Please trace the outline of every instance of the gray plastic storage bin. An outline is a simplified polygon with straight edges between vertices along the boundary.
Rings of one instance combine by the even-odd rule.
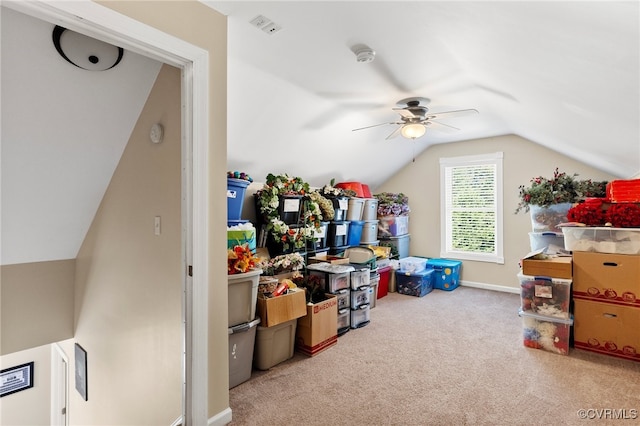
[[[297,318],[293,319],[274,326],[268,327],[257,326],[257,331],[254,355],[254,366],[258,369],[263,370],[267,370],[276,365],[293,357],[297,322]]]
[[[255,341],[256,333],[256,327],[260,322],[260,318],[257,318],[253,321],[228,328],[229,340],[229,389],[230,389],[250,379],[252,370],[252,364]]]
[[[232,327],[241,324],[249,322],[255,318],[259,280],[262,271],[260,268],[255,270],[239,274],[228,275],[228,327]]]

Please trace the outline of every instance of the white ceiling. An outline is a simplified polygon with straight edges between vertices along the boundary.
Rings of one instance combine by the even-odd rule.
[[[202,1],[228,16],[228,169],[248,172],[259,182],[269,173],[290,173],[320,187],[333,179],[362,181],[374,188],[432,144],[514,133],[620,177],[627,177],[640,172],[640,11],[638,2],[468,2],[288,1],[284,2]],[[161,64],[127,51],[120,65],[107,72],[88,72],[72,66],[55,53],[51,40],[53,25],[1,7],[2,222],[1,233],[2,264],[75,258]],[[352,129],[399,119],[391,109],[396,101],[411,96],[429,97],[431,112],[475,107],[480,114],[441,121],[462,129],[454,135],[432,132],[415,141],[398,138],[386,141],[394,126],[383,126],[352,133]],[[282,27],[280,32],[268,35],[248,22],[262,14]],[[364,43],[377,52],[373,63],[357,63],[352,47]]]
[[[2,265],[10,264],[75,258],[161,66],[159,62],[126,51],[120,64],[108,71],[86,71],[66,62],[56,51],[52,41],[53,25],[2,6],[1,27],[1,143],[1,229]]]
[[[202,1],[228,17],[228,168],[247,172],[262,182],[268,172],[296,174],[316,186],[328,183],[331,178],[362,181],[376,187],[429,145],[513,133],[620,177],[630,177],[640,171],[640,65],[640,15],[638,2],[573,2],[347,1],[320,2],[308,1]],[[431,131],[414,142],[400,137],[386,141],[394,126],[382,126],[352,133],[352,129],[399,119],[391,109],[398,100],[411,96],[430,97],[431,112],[470,108],[478,109],[479,114],[441,121],[462,129],[453,135]],[[363,43],[377,52],[372,63],[358,63],[351,47]],[[260,14],[283,28],[269,35],[249,23]]]

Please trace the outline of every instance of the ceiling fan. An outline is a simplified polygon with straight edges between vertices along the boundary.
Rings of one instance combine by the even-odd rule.
[[[445,132],[454,132],[461,129],[435,120],[442,118],[462,116],[472,114],[476,114],[479,112],[474,109],[455,110],[435,113],[428,113],[429,109],[425,105],[431,101],[427,98],[421,97],[410,97],[401,100],[396,103],[397,107],[392,109],[398,112],[401,116],[399,121],[389,122],[353,129],[355,131],[391,124],[399,126],[385,139],[390,139],[394,138],[400,134],[406,138],[412,139],[416,139],[423,136],[428,128]]]

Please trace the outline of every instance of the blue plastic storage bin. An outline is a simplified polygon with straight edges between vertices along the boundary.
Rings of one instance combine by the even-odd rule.
[[[401,294],[422,297],[431,292],[433,288],[433,277],[434,269],[427,269],[422,271],[413,273],[407,273],[399,271],[396,271],[396,291]]]
[[[433,285],[435,289],[450,291],[458,287],[460,283],[459,277],[462,264],[461,261],[438,258],[434,258],[427,261],[427,269],[430,269],[434,271],[434,276]]]
[[[358,220],[351,220],[349,226],[347,244],[351,246],[359,246],[361,238],[363,229],[364,221]]]
[[[240,179],[231,178],[227,178],[228,183],[227,186],[228,220],[240,220],[243,206],[246,189],[250,183],[249,181]]]

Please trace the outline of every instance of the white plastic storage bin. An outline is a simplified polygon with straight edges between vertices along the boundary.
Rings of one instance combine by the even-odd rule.
[[[352,290],[356,290],[362,287],[369,285],[370,281],[370,267],[363,267],[362,265],[352,264],[355,270],[355,271],[351,272],[350,281],[350,285]]]
[[[392,247],[392,253],[394,246],[398,254],[399,259],[405,258],[409,256],[410,234],[398,237],[394,237],[380,238],[380,245],[385,246]]]
[[[523,318],[523,343],[525,347],[540,349],[563,355],[568,355],[569,351],[570,333],[570,329],[573,324],[573,318],[565,319],[547,317],[527,312],[520,311],[519,315]]]
[[[276,365],[293,357],[294,351],[297,321],[297,318],[271,327],[265,327],[259,326],[257,327],[254,357],[254,366],[260,370],[267,370]]]
[[[365,198],[364,201],[364,206],[363,211],[362,220],[369,221],[377,221],[377,217],[378,199],[376,198]],[[377,234],[377,227],[376,232]]]
[[[363,211],[365,199],[361,198],[350,198],[348,202],[347,220],[352,221],[358,221],[362,220]]]
[[[357,309],[352,309],[350,312],[350,328],[355,329],[360,328],[366,326],[370,321],[370,305],[362,305]]]
[[[399,260],[400,267],[399,271],[404,272],[413,273],[420,272],[426,269],[428,259],[421,257],[415,257],[409,256],[411,257],[406,257]]]
[[[374,220],[364,220],[364,223],[361,235],[361,244],[369,243],[371,242],[378,241],[378,219]]]
[[[370,281],[370,287],[369,285],[370,293],[369,297],[370,301],[370,307],[371,309],[375,308],[378,294],[379,283],[380,279],[380,275],[376,274]]]
[[[255,317],[259,280],[262,270],[257,269],[249,272],[238,274],[228,275],[228,327],[231,327],[252,321]]]
[[[229,387],[230,389],[250,379],[251,375],[256,333],[256,327],[260,322],[260,318],[256,318],[255,320],[228,328],[229,340]]]
[[[356,290],[351,290],[351,309],[358,309],[361,305],[370,304],[370,290],[369,286],[365,286],[360,288]]]
[[[338,310],[346,308],[350,308],[350,289],[342,289],[332,293],[336,295],[338,306]]]
[[[518,274],[521,288],[521,309],[526,312],[527,311],[544,316],[566,319],[570,318],[570,313],[571,291],[572,280],[547,277],[537,277],[520,274]]]
[[[338,264],[322,263],[318,263],[314,264],[308,265],[307,270],[309,274],[320,277],[325,287],[325,291],[332,293],[342,289],[346,289],[350,287],[350,273],[356,270],[351,266]]]
[[[351,310],[347,308],[338,310],[337,327],[338,336],[339,336],[347,332],[350,328],[350,321],[351,313],[350,315]]]
[[[562,230],[564,237],[565,249],[573,251],[587,251],[615,254],[640,254],[640,228],[620,228],[598,227],[563,227]]]
[[[550,232],[529,232],[530,243],[530,247],[531,251],[536,251],[542,249],[550,249],[547,251],[556,252],[560,249],[564,249],[564,236],[562,233]]]

